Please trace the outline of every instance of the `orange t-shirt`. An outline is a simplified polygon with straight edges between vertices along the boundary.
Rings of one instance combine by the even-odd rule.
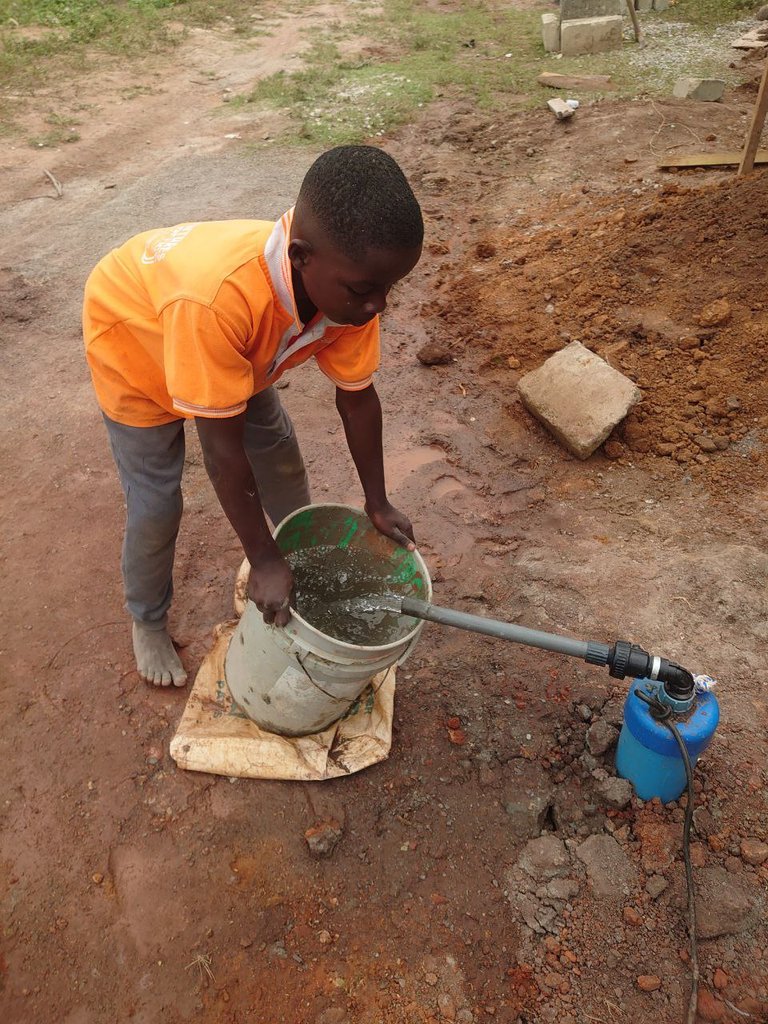
[[[138,235],[107,255],[94,269],[86,285],[83,319],[86,354],[101,409],[114,421],[133,426],[156,426],[183,417],[230,417],[244,411],[248,399],[277,380],[287,370],[314,356],[322,371],[341,389],[355,391],[369,386],[380,359],[378,316],[361,328],[337,325],[318,313],[306,326],[298,319],[292,287],[291,268],[287,253],[292,215],[291,210],[277,222],[242,220],[189,223]]]

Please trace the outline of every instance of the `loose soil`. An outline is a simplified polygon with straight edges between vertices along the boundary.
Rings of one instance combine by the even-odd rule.
[[[165,103],[140,94],[130,101],[139,133],[99,128],[118,96],[119,74],[79,143],[29,161],[3,154],[11,190],[2,212],[1,330],[6,388],[3,400],[3,689],[0,1009],[15,1024],[207,1021],[219,1024],[434,1024],[438,1021],[573,1022],[682,1021],[689,985],[679,806],[608,807],[598,793],[611,751],[590,761],[584,739],[591,721],[615,719],[628,685],[571,660],[433,627],[400,674],[393,752],[386,763],[349,779],[318,786],[240,781],[179,772],[167,752],[186,694],[148,689],[135,678],[118,574],[122,501],[82,356],[77,317],[83,280],[103,252],[137,230],[187,219],[277,215],[290,205],[312,153],[266,144],[258,117],[198,108],[192,127],[169,84]],[[766,179],[711,172],[668,177],[656,172],[653,150],[687,141],[681,123],[722,149],[738,147],[750,101],[737,91],[718,105],[619,103],[584,105],[567,126],[538,110],[493,123],[457,97],[444,97],[386,143],[416,185],[428,222],[426,257],[387,309],[382,380],[390,495],[412,515],[440,603],[587,638],[626,638],[719,678],[724,722],[697,772],[696,874],[720,879],[705,903],[720,901],[732,880],[751,908],[727,934],[701,941],[702,1020],[768,1020],[768,938],[764,900],[768,869],[742,857],[742,840],[766,840],[766,708],[761,686],[766,636],[764,302]],[[515,380],[575,337],[639,382],[644,401],[600,453],[583,463],[569,457],[519,405]],[[231,615],[232,585],[242,555],[205,475],[194,433],[189,430],[184,519],[178,550],[173,630],[192,675],[210,645],[212,627]],[[520,917],[518,860],[527,837],[542,830],[576,846],[592,835],[614,838],[636,880],[598,896],[576,858],[568,873],[577,885],[542,926]],[[281,394],[296,421],[317,499],[361,502],[326,380],[305,365]],[[327,860],[311,860],[303,833],[324,819],[340,822],[344,836]],[[414,353],[426,340],[450,346],[455,361],[432,369],[419,366]],[[62,199],[28,199],[46,186],[43,165],[65,184]],[[172,61],[155,67],[159,89],[189,73]],[[238,55],[217,38],[222,66],[235,67]],[[239,125],[259,146],[223,139]],[[645,883],[660,874],[669,884],[654,897]]]

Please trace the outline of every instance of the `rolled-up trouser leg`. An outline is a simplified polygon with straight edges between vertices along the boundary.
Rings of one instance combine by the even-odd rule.
[[[126,523],[122,556],[122,568],[127,609],[133,618],[149,628],[164,629],[173,592],[173,567],[176,541],[183,508],[181,485],[185,448],[183,419],[155,427],[135,427],[117,423],[104,416],[126,503]]]
[[[291,420],[283,407],[275,390],[271,387],[251,398],[247,406],[244,445],[254,476],[263,508],[275,526],[291,512],[310,503],[310,495],[307,477],[301,453]]]

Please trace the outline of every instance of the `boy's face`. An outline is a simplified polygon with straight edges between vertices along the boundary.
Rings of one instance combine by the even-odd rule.
[[[310,243],[297,238],[291,241],[288,252],[292,265],[311,304],[335,323],[361,327],[385,309],[389,292],[395,283],[405,277],[417,264],[421,254],[421,246],[399,250],[370,249],[361,259],[353,260],[326,242]]]

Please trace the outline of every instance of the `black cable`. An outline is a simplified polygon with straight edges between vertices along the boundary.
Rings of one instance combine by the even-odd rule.
[[[694,802],[693,774],[689,756],[685,743],[674,723],[668,719],[662,719],[663,723],[672,733],[678,745],[685,766],[688,798],[684,822],[683,839],[683,849],[688,895],[689,929],[692,975],[692,985],[687,1018],[687,1024],[694,1024],[697,1011],[699,973],[696,932],[696,909],[692,866],[690,856],[690,834],[693,816]]]
[[[683,833],[683,849],[688,897],[689,935],[691,953],[692,985],[686,1024],[694,1024],[697,1012],[699,973],[696,932],[696,908],[692,866],[690,856],[690,834],[693,817],[694,801],[693,772],[687,748],[678,728],[671,719],[672,711],[670,706],[639,690],[635,690],[635,695],[648,704],[653,717],[669,729],[678,745],[685,768],[687,788],[687,802]]]

